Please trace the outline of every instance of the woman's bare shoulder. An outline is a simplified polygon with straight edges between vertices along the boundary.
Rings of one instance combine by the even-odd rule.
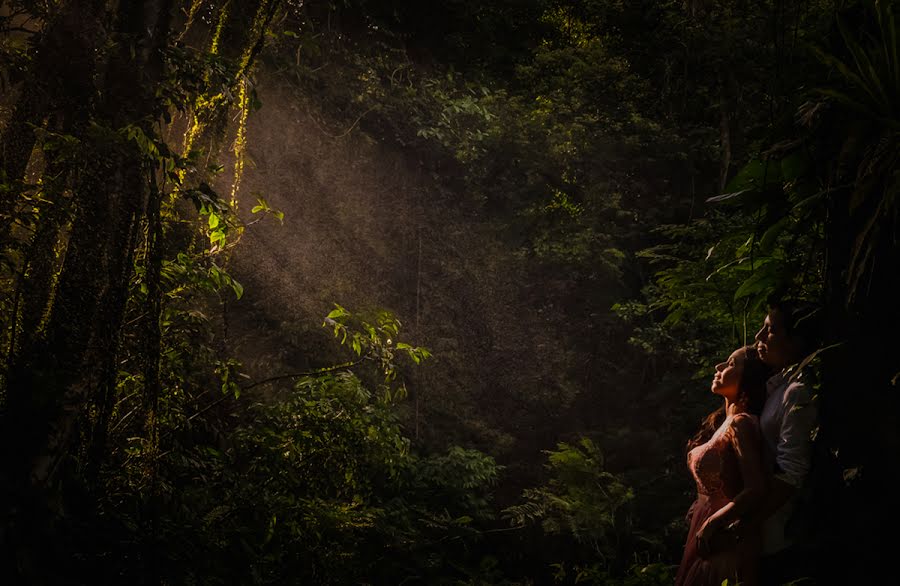
[[[759,429],[759,419],[756,415],[748,413],[738,413],[733,416],[731,423],[731,429],[738,433],[757,433]]]

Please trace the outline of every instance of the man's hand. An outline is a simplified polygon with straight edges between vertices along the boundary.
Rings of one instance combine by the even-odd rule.
[[[699,555],[704,558],[708,558],[717,553],[734,548],[738,540],[738,533],[723,527],[719,519],[715,517],[711,517],[701,526],[696,535],[697,545]]]

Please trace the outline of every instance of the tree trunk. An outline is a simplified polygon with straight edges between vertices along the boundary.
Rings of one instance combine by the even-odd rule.
[[[101,46],[104,3],[97,0],[75,0],[64,4],[59,13],[47,26],[41,36],[22,92],[0,137],[0,177],[5,176],[7,182],[13,184],[22,181],[36,141],[34,126],[42,127],[46,118],[55,111],[69,112],[84,108],[94,91],[93,82],[98,50]],[[0,218],[4,228],[14,213],[19,191],[14,190],[0,192]]]
[[[135,142],[125,139],[119,130],[130,125],[139,126],[152,136],[151,124],[158,114],[154,93],[163,73],[160,50],[166,41],[171,10],[171,0],[141,3],[122,2],[117,19],[116,49],[105,73],[101,100],[92,117],[96,128],[82,136],[81,175],[74,177],[73,190],[74,218],[67,251],[45,333],[22,351],[10,370],[7,381],[7,396],[2,415],[3,455],[7,531],[0,546],[17,559],[13,562],[21,567],[21,560],[34,558],[40,550],[41,519],[53,516],[54,501],[58,496],[57,477],[71,453],[86,406],[98,398],[110,396],[115,381],[117,348],[132,267],[135,233],[149,184],[145,156]],[[28,579],[32,573],[27,567],[19,571],[19,579]]]
[[[64,258],[64,250],[60,249],[65,225],[69,222],[71,214],[71,200],[64,194],[68,177],[67,169],[56,159],[50,156],[44,174],[44,194],[47,201],[41,207],[34,236],[29,244],[21,280],[22,300],[19,323],[18,327],[13,326],[13,332],[19,332],[18,347],[30,347],[36,337],[41,335],[43,329],[44,321],[48,316],[56,285],[54,275],[58,274],[61,265],[60,258]],[[9,351],[10,361],[14,360],[17,347],[11,340]]]
[[[898,481],[895,463],[900,455],[897,386],[891,381],[900,369],[900,354],[890,336],[900,328],[900,307],[897,302],[896,267],[900,265],[900,254],[894,242],[896,226],[888,219],[882,227],[873,249],[874,263],[869,266],[855,293],[851,294],[851,260],[859,243],[858,238],[883,193],[872,189],[873,196],[856,210],[850,210],[851,191],[847,189],[834,193],[829,201],[826,236],[825,315],[829,341],[843,343],[823,357],[823,382],[820,400],[821,439],[835,456],[846,477],[839,503],[828,504],[836,532],[841,536],[838,547],[840,559],[853,561],[840,568],[848,582],[877,584],[883,561],[892,555],[890,540],[884,540],[871,529],[898,512],[898,506],[889,489]],[[861,126],[855,129],[845,144],[835,167],[832,182],[838,184],[857,181],[860,162],[854,154],[864,150],[871,129]]]

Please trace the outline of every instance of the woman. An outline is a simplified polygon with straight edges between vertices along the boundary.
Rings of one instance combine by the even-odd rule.
[[[736,532],[728,530],[732,524],[746,518],[763,496],[766,484],[762,460],[758,417],[765,401],[765,384],[771,370],[760,360],[754,345],[737,349],[724,363],[718,364],[711,386],[712,392],[724,398],[724,404],[706,419],[700,431],[689,444],[688,465],[697,484],[698,496],[688,513],[690,528],[683,556],[676,579],[676,586],[720,586],[724,580],[748,586],[756,584],[760,540],[758,535],[744,535],[738,540]]]

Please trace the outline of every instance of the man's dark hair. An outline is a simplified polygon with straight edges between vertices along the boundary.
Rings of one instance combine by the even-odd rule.
[[[808,354],[817,348],[821,339],[821,307],[812,301],[773,296],[767,300],[768,311],[778,311],[783,319],[783,324],[789,336],[798,341],[804,355]]]

